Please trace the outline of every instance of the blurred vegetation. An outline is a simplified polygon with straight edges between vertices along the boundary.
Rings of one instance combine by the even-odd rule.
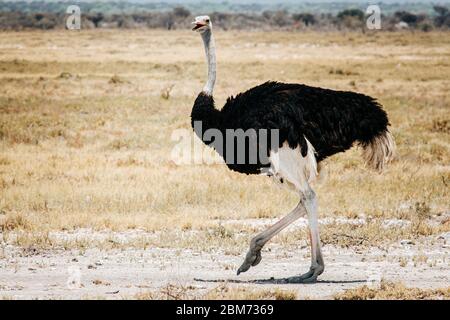
[[[192,18],[200,12],[209,14],[218,28],[225,30],[231,29],[258,30],[294,30],[307,28],[322,30],[364,29],[366,17],[364,9],[353,5],[349,8],[343,7],[344,4],[329,4],[328,12],[322,8],[326,5],[321,3],[322,9],[313,5],[308,7],[310,11],[298,12],[304,6],[299,4],[294,11],[287,1],[286,6],[272,10],[267,10],[272,6],[250,5],[242,5],[242,11],[237,3],[232,5],[225,2],[215,6],[207,6],[201,11],[191,4],[186,7],[169,5],[164,3],[89,2],[78,2],[82,15],[82,29],[103,28],[139,28],[184,29],[189,28]],[[60,29],[65,27],[67,3],[63,2],[19,2],[0,2],[0,29],[5,30],[40,29]],[[399,11],[392,11],[393,5],[388,6],[389,10],[383,4],[382,11],[383,15],[382,26],[383,30],[410,29],[418,29],[424,31],[430,31],[435,28],[444,29],[450,28],[450,12],[447,7],[422,4],[420,14],[413,11],[406,11],[404,7],[399,7]],[[206,11],[208,7],[213,11]],[[336,12],[336,8],[343,9]]]
[[[367,8],[368,2],[357,0],[316,1],[306,0],[285,0],[281,1],[261,0],[249,0],[245,1],[237,0],[223,0],[219,1],[211,0],[204,0],[200,1],[192,0],[166,0],[152,1],[148,0],[132,1],[125,1],[117,0],[113,1],[85,0],[77,0],[68,2],[61,0],[44,0],[24,1],[9,0],[0,2],[0,11],[15,11],[59,13],[64,12],[69,4],[74,4],[79,5],[83,12],[89,13],[96,12],[101,12],[106,14],[154,12],[169,11],[182,4],[187,9],[194,14],[202,14],[205,12],[218,12],[233,13],[260,14],[266,11],[286,11],[292,13],[312,12],[318,14],[330,14],[337,15],[338,13],[347,9],[358,9],[363,11]],[[407,11],[415,13],[422,13],[433,14],[433,5],[441,1],[420,1],[384,0],[381,5],[383,14],[390,15],[397,11]]]

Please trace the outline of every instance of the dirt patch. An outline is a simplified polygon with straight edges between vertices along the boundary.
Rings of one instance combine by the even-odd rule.
[[[370,247],[364,250],[344,248],[327,245],[323,248],[326,265],[325,271],[317,284],[283,284],[283,277],[293,276],[305,272],[309,267],[309,248],[290,245],[271,244],[265,248],[261,264],[242,275],[236,277],[236,270],[242,261],[245,251],[240,255],[227,254],[221,250],[206,252],[184,249],[162,248],[101,250],[97,248],[65,250],[61,249],[45,250],[24,249],[10,244],[3,244],[0,250],[0,297],[7,299],[43,298],[58,299],[62,298],[73,299],[83,298],[96,299],[162,298],[173,299],[177,297],[190,298],[212,298],[221,296],[244,297],[331,299],[349,289],[355,289],[365,285],[377,285],[383,280],[394,282],[402,282],[403,286],[424,289],[439,289],[450,286],[448,262],[449,258],[448,233],[413,243],[404,241],[383,249]],[[100,236],[93,233],[92,238]]]

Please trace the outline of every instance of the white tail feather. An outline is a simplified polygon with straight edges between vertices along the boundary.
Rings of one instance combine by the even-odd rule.
[[[385,168],[386,164],[390,162],[394,158],[395,154],[396,145],[392,135],[387,129],[383,134],[377,136],[373,139],[367,144],[363,146],[363,156],[366,162],[366,164],[376,170],[381,171]]]

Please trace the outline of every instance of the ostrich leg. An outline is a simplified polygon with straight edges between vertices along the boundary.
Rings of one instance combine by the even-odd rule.
[[[309,188],[309,190],[305,192],[305,198],[304,207],[308,214],[309,227],[310,231],[311,250],[311,265],[310,270],[301,276],[289,278],[289,282],[296,283],[311,283],[316,281],[318,276],[323,273],[324,269],[324,263],[321,251],[318,224],[317,205],[317,201],[316,196],[313,190]]]
[[[307,199],[303,197],[298,204],[290,213],[275,224],[253,238],[250,243],[250,248],[243,263],[240,267],[237,272],[238,276],[242,272],[247,271],[251,266],[255,266],[262,260],[261,254],[261,250],[266,243],[277,234],[286,227],[293,222],[307,213],[304,203]]]

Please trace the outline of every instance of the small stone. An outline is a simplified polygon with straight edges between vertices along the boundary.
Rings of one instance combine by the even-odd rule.
[[[105,293],[108,294],[117,294],[121,291],[118,290],[117,291],[107,292]]]

